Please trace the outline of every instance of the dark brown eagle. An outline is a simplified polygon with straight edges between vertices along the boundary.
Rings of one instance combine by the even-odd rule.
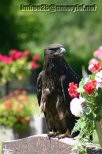
[[[42,71],[39,75],[37,81],[37,90],[38,102],[41,108],[41,109],[44,113],[50,132],[49,131],[49,136],[53,136],[58,135],[59,138],[67,137],[71,137],[71,132],[75,124],[77,118],[73,115],[71,114],[70,107],[70,103],[71,99],[68,93],[68,91],[69,83],[72,82],[79,83],[80,79],[79,77],[66,62],[64,58],[64,55],[66,51],[62,45],[58,44],[53,44],[44,50],[44,58],[45,58],[44,62],[44,66]]]

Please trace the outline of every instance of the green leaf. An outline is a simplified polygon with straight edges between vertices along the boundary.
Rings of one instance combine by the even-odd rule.
[[[96,73],[92,74],[88,77],[90,77],[90,80],[94,80],[96,75]]]
[[[83,93],[85,91],[83,87],[80,87],[77,89],[78,93]]]

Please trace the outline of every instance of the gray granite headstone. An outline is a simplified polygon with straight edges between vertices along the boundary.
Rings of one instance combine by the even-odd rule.
[[[79,154],[79,149],[78,149],[73,152],[72,153],[73,146],[77,145],[79,143],[75,140],[70,138],[66,138],[58,140],[57,138],[51,138],[49,139],[47,135],[41,134],[43,135],[38,135],[32,136],[25,138],[9,142],[4,142],[2,145],[2,154],[73,154]],[[88,153],[91,154],[102,154],[102,150],[101,150],[99,145],[93,145],[93,144],[88,146]]]

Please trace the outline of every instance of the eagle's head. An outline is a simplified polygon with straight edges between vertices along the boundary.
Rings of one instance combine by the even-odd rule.
[[[60,57],[58,56],[62,57],[66,52],[65,48],[61,45],[59,44],[51,44],[51,45],[47,47],[44,51],[45,58],[46,56],[53,57]]]

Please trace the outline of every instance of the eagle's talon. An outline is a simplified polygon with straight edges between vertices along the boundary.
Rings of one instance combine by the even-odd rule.
[[[65,133],[66,134],[62,134],[58,135],[58,139],[61,139],[66,137],[71,138],[71,135],[69,135]]]
[[[61,133],[58,131],[56,132],[49,132],[48,135],[49,139],[51,137],[59,137],[57,136]]]
[[[68,129],[66,132],[67,133],[61,134],[58,135],[58,139],[65,138],[66,137],[71,138],[71,133]]]
[[[56,133],[55,135],[55,132],[49,132],[48,135],[49,139],[51,137],[55,137]]]

